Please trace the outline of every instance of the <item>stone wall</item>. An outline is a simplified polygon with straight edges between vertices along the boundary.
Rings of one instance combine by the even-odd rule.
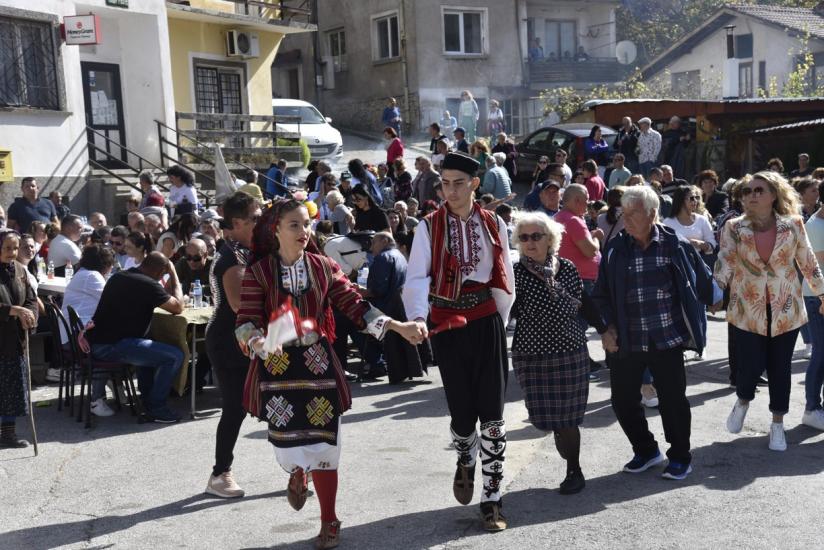
[[[384,97],[369,99],[337,98],[328,94],[325,100],[325,115],[333,119],[332,125],[338,128],[348,128],[375,133],[379,137],[384,127],[380,120],[383,110],[386,106],[386,101]],[[408,113],[404,108],[404,99],[403,95],[396,96],[402,117],[405,115],[405,122],[401,133],[415,133],[420,131],[418,122],[420,118],[420,105],[418,93],[409,93],[409,108]]]

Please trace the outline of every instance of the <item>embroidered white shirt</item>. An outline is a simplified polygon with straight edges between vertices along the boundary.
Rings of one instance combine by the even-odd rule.
[[[483,228],[482,221],[479,213],[475,212],[468,220],[464,221],[454,216],[449,215],[450,250],[460,261],[463,281],[473,281],[485,284],[491,280],[493,264],[493,245]],[[408,264],[407,276],[402,295],[407,318],[411,320],[419,318],[426,319],[429,311],[430,273],[432,261],[432,247],[428,224],[420,223],[416,231]],[[506,325],[508,321],[509,313],[515,298],[513,266],[508,252],[508,233],[505,223],[497,216],[499,238],[502,246],[506,278],[510,293],[500,289],[491,290],[499,314]]]

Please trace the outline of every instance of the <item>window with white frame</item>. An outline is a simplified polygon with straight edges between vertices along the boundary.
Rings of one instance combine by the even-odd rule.
[[[55,53],[54,34],[50,24],[43,22],[12,18],[0,17],[0,106],[23,107],[58,110],[60,106],[60,99],[58,87],[57,64]]]
[[[372,22],[373,59],[377,61],[384,60],[388,60],[399,57],[400,53],[399,24],[398,12],[390,13],[373,17]]]
[[[470,55],[479,55],[485,53],[485,46],[487,31],[487,14],[486,9],[442,8],[443,18],[443,45],[445,54]]]
[[[335,72],[338,72],[346,70],[346,38],[343,28],[327,32],[328,40],[329,55],[332,57]]]

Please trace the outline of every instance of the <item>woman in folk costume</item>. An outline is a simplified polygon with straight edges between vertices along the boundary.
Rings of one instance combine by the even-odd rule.
[[[246,270],[241,288],[241,304],[237,315],[236,336],[241,346],[253,357],[244,397],[248,412],[269,424],[269,441],[274,445],[277,462],[289,473],[288,498],[292,507],[299,510],[305,502],[307,493],[307,473],[312,472],[321,511],[321,531],[315,542],[316,548],[332,548],[338,546],[340,526],[335,510],[338,475],[340,415],[351,406],[351,397],[342,368],[328,341],[335,334],[331,307],[332,303],[363,330],[380,339],[390,330],[397,332],[413,344],[419,343],[424,337],[415,323],[400,323],[384,315],[364,301],[337,265],[327,257],[305,251],[310,240],[311,221],[304,204],[295,200],[285,200],[277,203],[266,213],[256,227],[253,248],[255,257]],[[297,338],[276,347],[271,353],[263,350],[270,320],[291,303],[300,327]]]
[[[506,225],[497,215],[481,208],[472,198],[480,182],[475,175],[480,164],[470,156],[460,153],[448,153],[443,161],[442,188],[447,203],[427,216],[417,229],[411,252],[403,298],[407,317],[423,325],[428,315],[434,327],[431,343],[438,362],[451,417],[451,431],[458,458],[453,490],[456,500],[467,505],[473,498],[475,466],[480,451],[483,482],[481,509],[485,529],[497,532],[507,527],[501,511],[501,486],[506,438],[503,411],[508,365],[505,328],[514,298],[514,274],[508,251],[508,234]],[[480,421],[480,436],[475,429]]]

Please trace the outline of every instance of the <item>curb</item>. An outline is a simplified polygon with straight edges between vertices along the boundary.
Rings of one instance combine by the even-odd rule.
[[[382,143],[381,139],[375,137],[375,135],[364,131],[347,128],[338,128],[342,134],[347,134],[377,143]],[[428,148],[425,149],[415,145],[411,145],[404,143],[404,150],[411,150],[427,156],[431,154]]]

